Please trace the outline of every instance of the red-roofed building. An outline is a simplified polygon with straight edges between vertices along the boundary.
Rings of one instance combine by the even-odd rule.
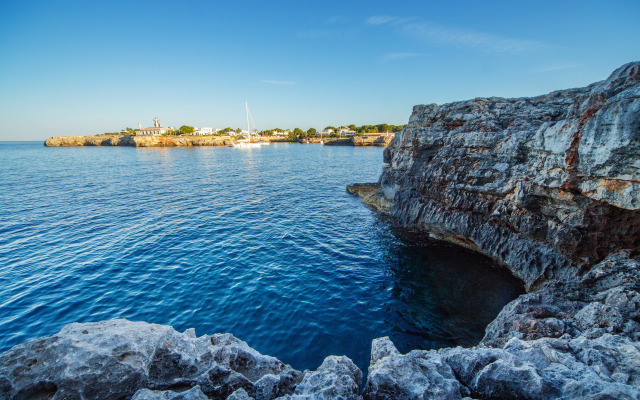
[[[171,129],[165,127],[161,127],[159,123],[158,117],[154,118],[154,127],[149,127],[137,130],[136,130],[135,134],[138,135],[160,135],[168,133]]]

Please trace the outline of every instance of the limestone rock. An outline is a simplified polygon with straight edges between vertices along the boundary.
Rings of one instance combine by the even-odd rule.
[[[459,399],[469,394],[468,389],[460,384],[450,366],[442,361],[434,351],[421,351],[415,350],[405,355],[393,354],[379,359],[369,367],[369,376],[366,383],[363,397],[368,400],[416,399]],[[372,359],[376,358],[372,353]]]
[[[379,195],[380,184],[362,183],[354,183],[356,184],[346,186],[347,191],[351,194],[360,197],[364,203],[371,206],[376,209],[388,212],[392,204],[386,197]]]
[[[370,363],[373,365],[383,358],[390,356],[394,356],[400,354],[396,347],[388,337],[381,338],[375,339],[372,342],[371,359]]]
[[[488,327],[479,346],[399,354],[388,338],[374,340],[364,399],[415,399],[438,398],[529,399],[580,398],[639,399],[640,322],[640,150],[640,63],[630,63],[616,70],[607,80],[582,88],[559,91],[542,96],[518,99],[484,98],[442,105],[415,106],[407,129],[399,133],[385,152],[387,167],[382,174],[376,195],[387,199],[392,218],[403,225],[422,229],[432,236],[466,246],[500,260],[525,283],[528,292],[508,304]]]
[[[618,398],[636,399],[640,394],[637,383],[638,362],[640,358],[640,347],[628,339],[617,336],[605,336],[595,340],[582,337],[576,340],[556,339],[540,339],[528,342],[513,338],[501,350],[480,346],[467,349],[457,348],[434,351],[413,351],[405,355],[395,354],[381,359],[370,367],[364,394],[364,399],[457,399],[469,396],[473,398],[492,399]]]
[[[239,389],[234,392],[228,397],[227,396],[227,400],[253,400],[253,398],[249,396],[247,392],[243,389]]]
[[[583,88],[558,91],[532,98],[481,98],[448,104],[415,106],[407,128],[398,134],[385,152],[386,169],[381,173],[379,196],[384,196],[392,205],[390,212],[399,223],[427,230],[434,236],[480,251],[505,263],[530,288],[547,280],[576,274],[578,269],[593,266],[609,254],[622,250],[640,248],[640,95],[640,63],[630,63],[619,68],[606,80]]]
[[[201,390],[199,386],[196,386],[184,392],[175,392],[170,390],[158,391],[154,391],[147,389],[141,389],[136,392],[132,399],[133,400],[208,400],[208,398]]]
[[[339,357],[335,356],[328,356],[316,371],[305,371],[305,375],[302,381],[297,387],[294,394],[279,398],[282,400],[354,400],[363,399],[360,395],[360,383],[362,379],[362,374],[358,367],[348,358],[344,356]]]
[[[205,395],[215,398],[225,398],[240,388],[259,393],[261,399],[270,399],[293,392],[301,374],[272,357],[262,355],[240,340],[229,334],[204,335],[197,338],[190,334],[179,333],[168,326],[121,320],[66,325],[57,335],[33,340],[15,347],[0,355],[0,398],[35,398],[39,396],[56,399],[112,399],[129,398],[141,389],[184,391],[198,384]]]

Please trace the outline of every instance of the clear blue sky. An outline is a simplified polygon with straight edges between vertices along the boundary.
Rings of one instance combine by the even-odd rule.
[[[343,124],[406,123],[414,104],[441,103],[487,96],[519,97],[536,95],[563,88],[583,86],[602,79],[624,63],[640,60],[640,1],[433,1],[208,1],[33,1],[0,1],[0,140],[39,140],[56,135],[94,134],[128,127],[149,126],[156,115],[164,126],[245,127],[244,101],[248,101],[257,128],[314,128]]]

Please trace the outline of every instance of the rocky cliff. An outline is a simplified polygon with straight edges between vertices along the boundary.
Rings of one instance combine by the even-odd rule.
[[[171,136],[142,136],[120,135],[88,135],[86,136],[61,136],[49,138],[45,142],[45,146],[50,147],[100,146],[119,146],[142,147],[166,147],[189,146],[225,146],[233,144],[233,139],[229,137],[193,137]]]
[[[468,397],[483,399],[640,399],[640,81],[640,63],[630,63],[615,71],[608,79],[585,88],[565,90],[538,97],[517,99],[485,98],[442,105],[415,106],[408,128],[398,134],[385,152],[386,167],[377,185],[353,185],[349,191],[362,194],[367,203],[387,211],[398,223],[422,229],[428,234],[486,253],[502,263],[523,280],[529,292],[508,304],[488,327],[481,344],[470,348],[453,348],[400,354],[388,337],[373,340],[368,379],[360,392],[361,373],[348,358],[329,356],[317,370],[301,372],[259,353],[229,334],[196,336],[192,330],[181,334],[169,327],[121,320],[87,324],[70,324],[56,335],[27,342],[0,355],[0,398],[206,399],[456,399]]]
[[[640,141],[640,63],[630,63],[618,69],[607,79],[584,88],[564,90],[533,98],[482,98],[442,105],[415,106],[407,128],[398,134],[383,155],[387,164],[374,195],[370,186],[354,184],[349,191],[361,194],[367,203],[388,211],[398,223],[422,229],[428,234],[480,251],[500,261],[524,282],[529,292],[507,305],[487,329],[484,339],[478,347],[412,352],[402,356],[386,338],[374,341],[369,375],[364,394],[367,399],[461,398],[468,395],[477,398],[640,398],[640,372]]]
[[[384,156],[389,167],[382,174],[378,196],[394,204],[390,213],[403,224],[423,228],[433,235],[480,251],[502,261],[530,287],[555,277],[572,275],[604,259],[607,255],[623,249],[640,250],[640,78],[640,64],[632,63],[619,68],[606,80],[584,88],[559,91],[533,98],[482,98],[442,105],[422,105],[414,107],[408,128],[397,134]]]

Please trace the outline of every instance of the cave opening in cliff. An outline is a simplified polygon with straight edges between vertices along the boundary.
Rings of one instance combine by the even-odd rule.
[[[389,322],[392,326],[391,339],[401,352],[417,349],[433,349],[455,346],[470,346],[478,344],[483,337],[487,325],[493,321],[505,305],[525,292],[524,283],[509,272],[503,265],[480,253],[446,242],[430,238],[426,232],[394,227],[392,231],[394,241],[388,248],[388,270],[393,301],[387,307],[391,318]]]

